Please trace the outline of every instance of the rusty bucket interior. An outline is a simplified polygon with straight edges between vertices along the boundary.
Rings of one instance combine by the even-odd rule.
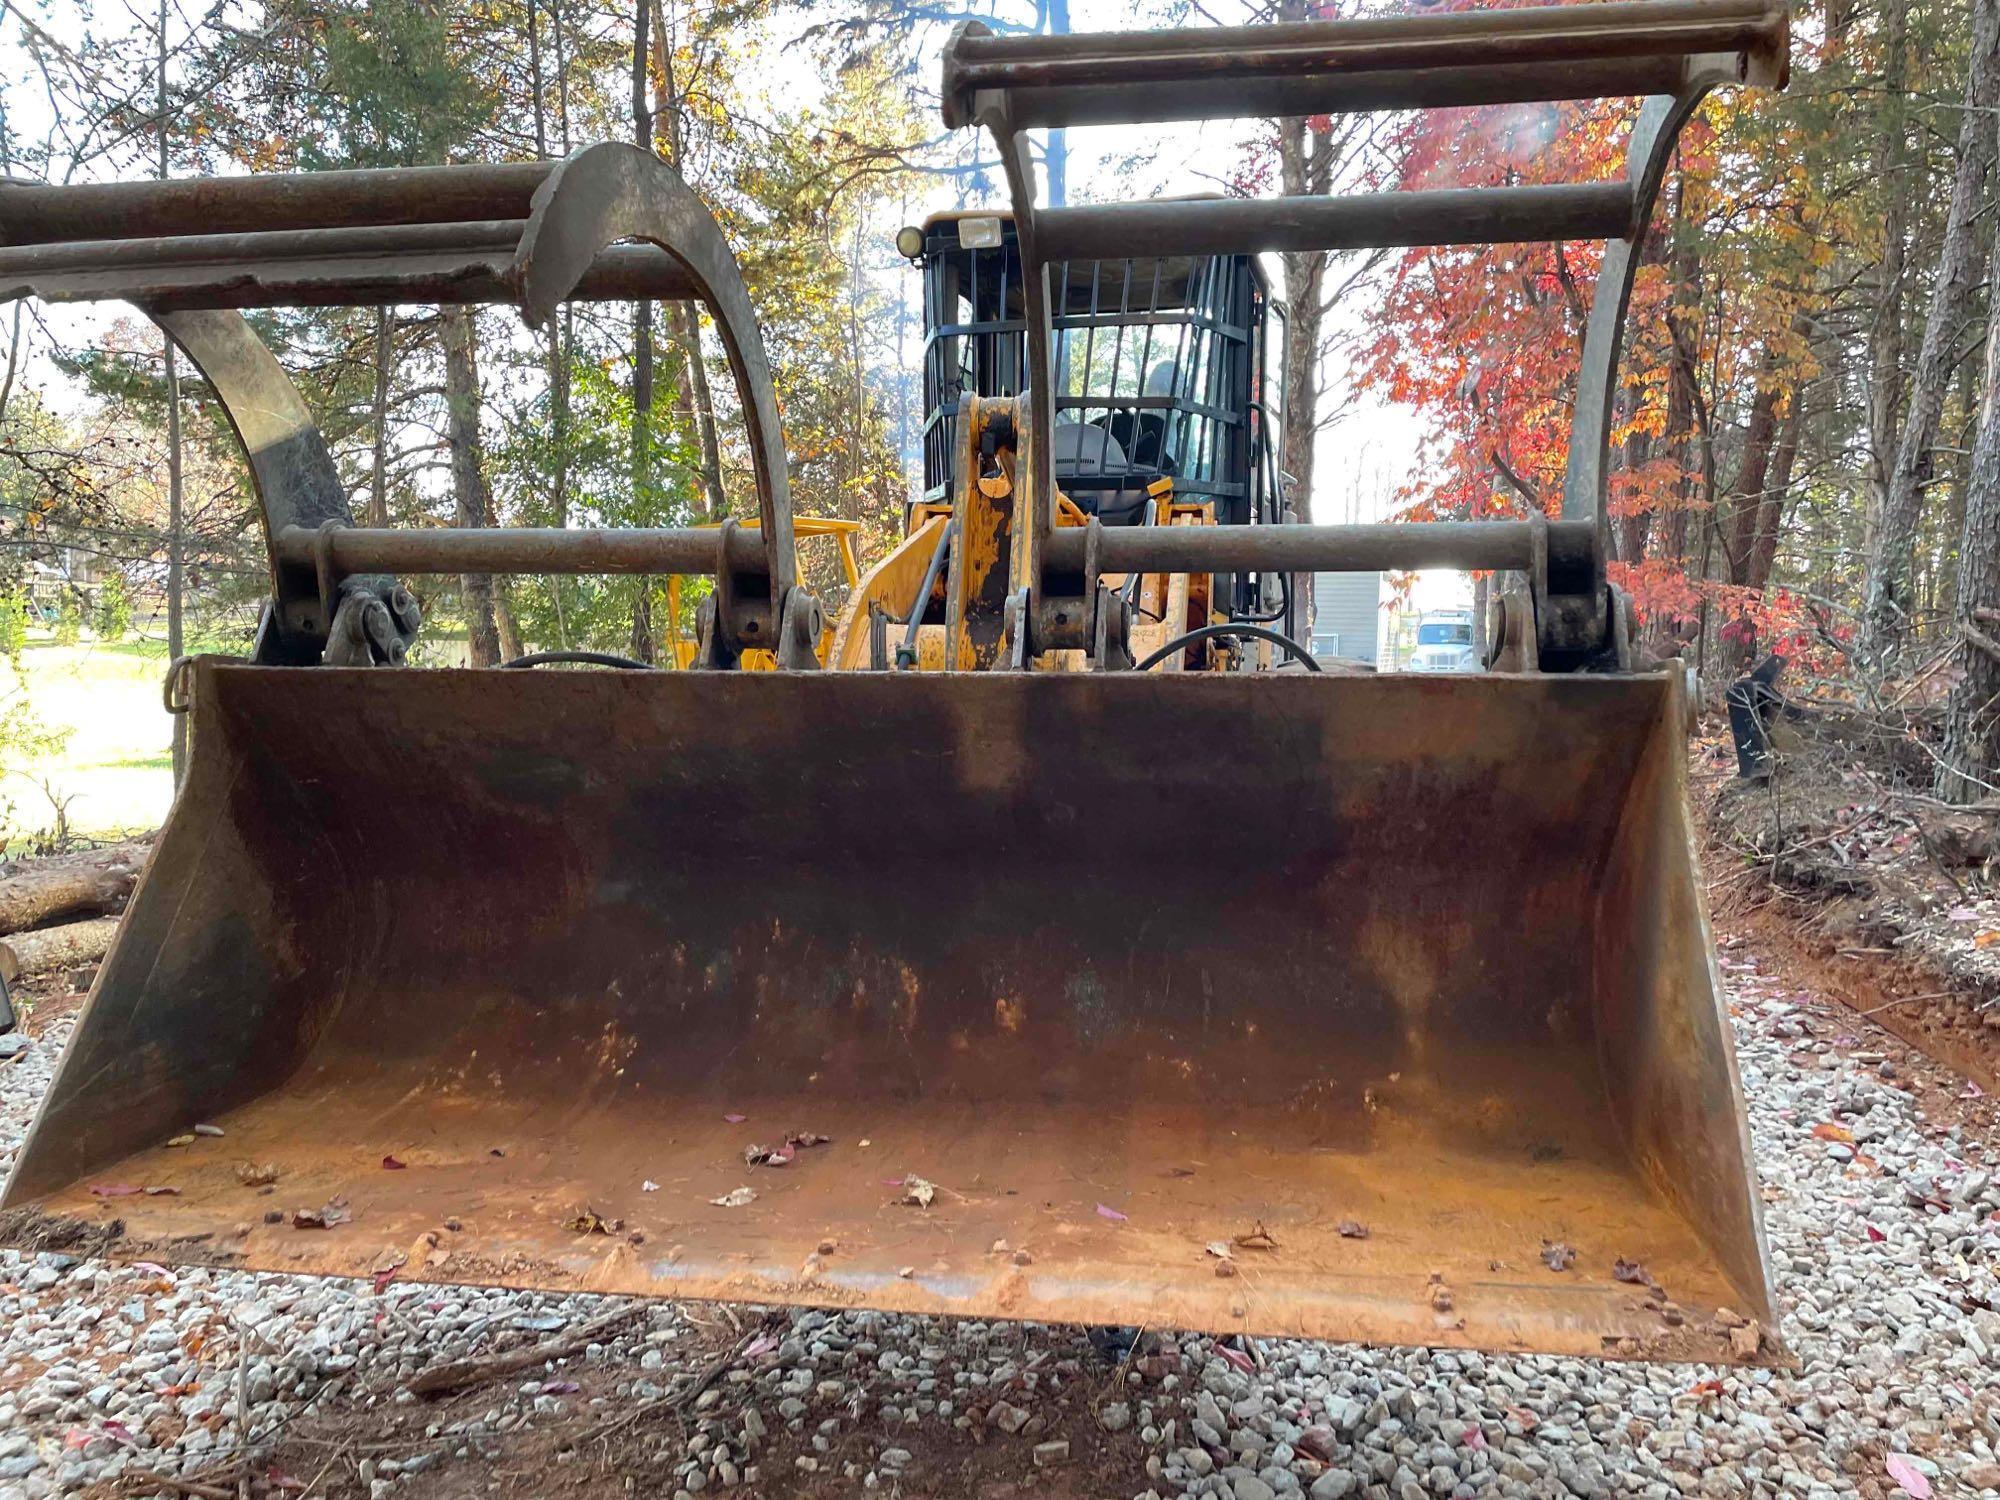
[[[1737,1077],[1690,855],[1677,684],[1664,675],[1602,678],[632,673],[287,669],[203,661],[195,669],[192,770],[5,1193],[7,1238],[95,1244],[111,1255],[401,1278],[1612,1356],[1753,1359],[1723,1308],[1771,1327],[1772,1304]]]

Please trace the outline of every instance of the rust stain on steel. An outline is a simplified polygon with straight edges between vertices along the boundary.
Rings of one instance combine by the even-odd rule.
[[[435,1230],[444,1260],[406,1267],[417,1278],[1601,1355],[1730,1359],[1718,1308],[1772,1323],[1733,1070],[1677,822],[1667,680],[469,673],[262,669],[204,662],[197,670],[195,766],[8,1190],[6,1204],[73,1221],[124,1220],[123,1252],[351,1276]],[[1204,1247],[1263,1223],[1278,1242],[1221,1279]],[[834,1137],[781,1168],[746,1165],[742,1150],[804,1129]],[[339,1195],[355,1218],[327,1232],[261,1222]],[[93,1183],[176,1185],[178,1196],[94,1199]],[[930,1208],[905,1206],[892,1182],[913,1173],[939,1185]],[[1643,1261],[1683,1319],[1612,1269]],[[161,1143],[197,1118],[228,1132],[173,1151]],[[1545,1239],[1576,1247],[1575,1270],[1552,1274],[1538,1258]],[[566,1229],[584,1208],[626,1224],[617,1237]],[[280,1165],[269,1194],[238,1180],[241,1160]],[[711,1203],[744,1185],[759,1196],[741,1209]]]

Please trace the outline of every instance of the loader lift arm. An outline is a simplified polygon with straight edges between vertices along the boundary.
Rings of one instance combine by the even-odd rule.
[[[1703,97],[1718,84],[1782,87],[1787,67],[1788,16],[1779,0],[1615,0],[1602,4],[1198,30],[1024,37],[997,36],[977,20],[960,24],[945,48],[943,93],[946,124],[983,127],[994,139],[1006,176],[1023,264],[1027,327],[1026,489],[1032,501],[1024,594],[1014,610],[1034,654],[1047,647],[1089,647],[1100,610],[1121,608],[1096,573],[1113,567],[1110,532],[1067,538],[1055,530],[1052,454],[1054,360],[1048,267],[1074,258],[1277,251],[1603,238],[1607,249],[1588,323],[1560,518],[1510,533],[1506,567],[1525,573],[1532,630],[1503,619],[1493,638],[1522,640],[1533,656],[1507,665],[1555,670],[1629,665],[1627,608],[1604,576],[1610,538],[1604,502],[1610,412],[1637,255],[1679,130]],[[1027,132],[1034,128],[1561,100],[1643,95],[1622,181],[1349,196],[1040,207]],[[1280,542],[1299,568],[1416,567],[1400,551],[1407,527],[1370,535],[1351,528],[1300,528]],[[1431,565],[1492,568],[1478,528],[1430,534],[1423,545]],[[1204,528],[1170,539],[1189,565],[1219,568],[1238,528]],[[1135,536],[1118,544],[1132,549],[1168,543]]]
[[[400,663],[418,624],[415,600],[389,576],[394,571],[465,571],[455,552],[444,569],[421,539],[438,533],[373,531],[396,561],[356,565],[345,543],[355,527],[328,449],[298,392],[238,309],[273,306],[381,305],[395,302],[515,303],[537,327],[566,299],[691,299],[707,304],[727,349],[748,431],[758,501],[757,527],[619,534],[637,540],[643,566],[632,571],[716,573],[717,591],[704,603],[701,662],[730,667],[744,648],[776,646],[782,666],[811,667],[822,621],[817,603],[798,586],[787,467],[769,365],[738,266],[710,212],[671,168],[650,154],[617,142],[583,146],[562,161],[48,187],[19,181],[0,183],[0,302],[31,294],[50,301],[129,300],[175,340],[215,391],[250,461],[271,567],[272,595],[254,658],[269,665]],[[494,571],[620,572],[635,542],[553,527],[493,543],[485,532],[472,550],[489,552]]]

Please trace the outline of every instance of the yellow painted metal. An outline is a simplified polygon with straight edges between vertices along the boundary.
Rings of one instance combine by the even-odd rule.
[[[823,658],[823,664],[833,671],[867,671],[870,667],[870,608],[879,607],[893,622],[907,619],[939,541],[949,523],[948,515],[934,514],[856,581],[834,633],[831,647]],[[943,637],[940,631],[934,647],[937,667],[943,665]],[[891,628],[899,637],[903,626],[892,623]]]
[[[796,539],[829,536],[834,537],[845,580],[851,591],[859,584],[860,572],[854,538],[862,530],[862,522],[841,518],[799,515],[792,520]],[[667,642],[669,657],[676,669],[689,669],[698,650],[697,643],[681,630],[682,588],[679,574],[667,578],[668,611]],[[777,666],[771,651],[753,647],[740,654],[739,669],[751,671],[773,671]],[[836,636],[836,626],[830,621],[824,628],[816,651],[823,665],[828,661]],[[760,518],[747,517],[737,523],[745,530],[757,530]],[[696,529],[719,529],[720,523],[704,523]]]

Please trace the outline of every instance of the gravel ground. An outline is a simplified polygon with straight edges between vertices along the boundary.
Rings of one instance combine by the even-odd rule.
[[[1252,1359],[1201,1336],[1148,1337],[1133,1351],[1095,1346],[1080,1330],[851,1314],[645,1305],[579,1353],[430,1404],[401,1387],[434,1362],[560,1335],[604,1314],[603,1300],[190,1271],[0,1253],[0,1500],[78,1493],[159,1494],[134,1474],[203,1475],[187,1493],[235,1494],[240,1412],[248,1408],[256,1493],[370,1495],[689,1494],[726,1487],[757,1495],[1233,1496],[1238,1499],[1519,1495],[1765,1495],[2000,1495],[2000,1185],[1986,1104],[1939,1108],[1961,1086],[1831,1005],[1797,993],[1726,944],[1741,1058],[1794,1374],[1263,1342]],[[67,1023],[0,1066],[0,1172],[9,1166]]]

